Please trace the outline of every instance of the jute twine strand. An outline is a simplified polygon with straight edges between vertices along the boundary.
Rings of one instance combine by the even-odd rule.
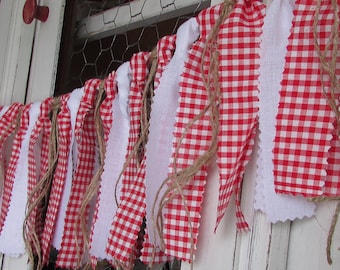
[[[122,169],[116,181],[115,190],[115,197],[116,205],[119,206],[119,198],[117,197],[118,187],[119,184],[123,175],[130,163],[133,158],[138,161],[137,168],[138,169],[144,155],[146,145],[148,141],[149,127],[150,123],[149,123],[151,111],[151,107],[153,99],[154,93],[154,78],[157,70],[158,60],[157,48],[155,48],[150,52],[150,57],[148,63],[148,67],[149,71],[143,91],[142,96],[142,102],[140,124],[140,131],[138,139],[133,148],[131,152],[126,159]],[[132,269],[134,264],[136,250],[133,250],[133,254],[130,254],[130,261],[128,265],[124,265],[116,260],[114,262],[117,269]]]
[[[141,129],[139,141],[137,143],[138,151],[137,156],[140,163],[144,156],[145,152],[145,147],[148,141],[149,129],[150,123],[149,123],[151,112],[151,106],[153,102],[154,92],[154,79],[158,65],[158,61],[157,48],[155,48],[151,53],[149,65],[149,71],[145,87],[143,91],[142,101],[141,120]]]
[[[47,208],[48,201],[54,173],[57,164],[58,158],[58,137],[57,118],[61,105],[59,96],[52,101],[51,108],[51,113],[50,117],[51,121],[51,133],[49,139],[48,168],[44,175],[36,185],[31,192],[28,197],[26,208],[26,215],[24,221],[23,233],[27,251],[28,251],[29,259],[33,268],[35,262],[34,258],[36,254],[36,265],[34,269],[40,270],[43,267],[42,262],[42,258],[40,241],[39,236],[36,229],[35,219],[30,216],[36,208],[42,206],[43,208]]]
[[[75,229],[75,237],[77,249],[78,257],[78,267],[85,267],[81,265],[82,257],[80,254],[81,251],[78,243],[77,230],[80,222],[83,239],[83,255],[88,250],[89,244],[89,239],[88,220],[87,216],[88,208],[89,204],[94,197],[98,192],[100,186],[101,180],[101,176],[104,170],[104,166],[106,150],[106,145],[104,137],[104,129],[102,120],[100,114],[100,107],[102,103],[106,97],[105,84],[105,80],[101,80],[96,97],[94,111],[94,121],[96,133],[96,139],[98,144],[99,162],[99,167],[96,172],[92,178],[90,183],[87,187],[82,199],[81,206],[79,211],[78,222],[74,223]]]
[[[219,56],[217,49],[217,35],[221,25],[231,12],[236,2],[227,0],[223,5],[222,11],[207,38],[202,55],[203,56],[200,68],[204,85],[206,89],[208,97],[208,105],[196,116],[189,122],[185,129],[176,146],[173,161],[173,173],[164,180],[159,189],[156,195],[152,210],[153,221],[155,229],[162,242],[160,247],[164,250],[163,227],[164,222],[162,213],[165,206],[176,196],[180,197],[188,219],[190,237],[191,241],[190,259],[191,263],[191,269],[193,269],[194,247],[194,237],[192,223],[188,207],[186,198],[182,190],[192,179],[203,166],[208,164],[215,155],[217,151],[219,124],[219,117],[220,89],[218,69],[219,64],[218,60]],[[197,121],[207,114],[209,114],[212,131],[212,138],[208,150],[194,161],[192,165],[181,170],[177,170],[177,158],[182,145],[187,133]],[[207,55],[210,57],[208,73],[207,76],[204,71],[205,64],[204,59]],[[161,197],[161,190],[165,187],[167,188]],[[155,213],[156,204],[159,205],[157,213]]]
[[[316,9],[314,17],[313,29],[313,33],[315,49],[319,56],[320,62],[321,63],[320,68],[321,80],[323,92],[326,98],[328,103],[335,115],[336,119],[338,137],[340,138],[340,112],[338,108],[339,104],[338,97],[339,97],[340,85],[336,72],[336,67],[338,55],[339,29],[339,8],[336,0],[331,0],[333,12],[333,17],[334,19],[330,35],[324,50],[321,50],[318,40],[318,23],[322,0],[317,0]],[[326,246],[327,261],[330,265],[332,264],[331,251],[332,241],[340,210],[340,197],[326,198],[322,197],[312,199],[312,201],[317,202],[327,200],[339,200],[334,214],[332,220],[327,239],[327,248]],[[330,81],[330,86],[328,92],[324,82],[325,76],[327,75]]]
[[[120,202],[117,195],[118,191],[118,187],[124,173],[132,160],[133,159],[137,160],[137,169],[139,169],[139,165],[143,158],[146,144],[148,140],[149,121],[151,112],[151,106],[154,94],[154,78],[156,73],[158,62],[157,48],[155,48],[150,52],[150,57],[148,63],[148,67],[149,71],[143,91],[142,96],[142,102],[140,124],[140,131],[138,139],[134,146],[132,150],[127,157],[116,181],[114,194],[117,207],[119,207]],[[128,265],[124,265],[120,262],[116,260],[113,261],[117,269],[129,269],[133,268],[135,257],[136,250],[133,250],[133,254],[130,254],[131,257]]]
[[[334,213],[329,231],[328,233],[327,242],[326,252],[327,256],[327,261],[330,266],[333,262],[332,258],[331,257],[331,250],[333,237],[335,230],[340,211],[340,200],[338,200],[335,212]]]
[[[154,95],[154,78],[156,73],[158,61],[157,48],[156,48],[151,51],[149,62],[149,71],[145,86],[143,90],[142,99],[141,120],[140,118],[141,125],[139,137],[133,148],[131,152],[126,159],[122,169],[116,181],[115,190],[115,197],[116,205],[119,206],[119,198],[117,197],[118,187],[120,183],[123,173],[125,172],[131,161],[134,158],[140,162],[144,153],[144,149],[148,139],[149,118],[150,118],[152,100]]]
[[[318,54],[321,63],[320,68],[322,88],[328,103],[335,115],[337,123],[337,128],[338,136],[340,136],[340,112],[338,108],[339,104],[338,98],[340,89],[340,83],[336,73],[336,67],[338,51],[339,33],[339,24],[338,9],[337,0],[331,0],[334,14],[334,21],[332,27],[330,36],[325,46],[324,50],[321,50],[320,45],[318,41],[318,24],[321,5],[322,0],[318,0],[317,3],[314,19],[313,30],[315,49]],[[330,83],[330,87],[326,87],[324,83],[325,76],[329,77]]]

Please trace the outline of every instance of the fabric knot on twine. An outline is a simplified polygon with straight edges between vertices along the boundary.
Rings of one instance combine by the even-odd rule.
[[[61,102],[60,101],[60,97],[55,97],[50,106],[49,118],[51,122],[51,126],[48,149],[48,168],[44,175],[37,183],[29,194],[26,209],[26,217],[24,221],[24,237],[31,265],[33,266],[36,261],[36,269],[42,269],[43,265],[42,264],[41,247],[40,236],[36,228],[35,221],[31,219],[31,216],[37,208],[41,208],[43,216],[46,212],[54,173],[58,159],[58,139],[57,116],[60,111]],[[35,253],[37,258],[34,261]]]
[[[98,90],[94,104],[94,122],[96,133],[96,139],[98,144],[99,162],[99,166],[90,183],[87,187],[82,199],[82,201],[79,213],[79,218],[81,222],[81,227],[83,234],[84,246],[84,250],[89,248],[89,237],[90,233],[88,229],[86,214],[89,204],[92,199],[98,192],[100,186],[101,178],[104,168],[104,163],[106,150],[106,146],[104,138],[104,129],[103,124],[100,113],[100,107],[106,96],[105,84],[105,80],[101,80],[97,90]]]

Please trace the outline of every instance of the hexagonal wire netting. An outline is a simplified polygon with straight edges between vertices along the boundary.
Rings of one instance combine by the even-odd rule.
[[[87,79],[94,78],[103,78],[116,69],[124,62],[129,60],[134,53],[141,51],[151,51],[162,36],[176,33],[178,27],[185,21],[210,5],[210,0],[113,0],[109,1],[97,0],[78,0],[76,1],[67,1],[59,64],[57,76],[56,95],[66,93],[84,84]]]

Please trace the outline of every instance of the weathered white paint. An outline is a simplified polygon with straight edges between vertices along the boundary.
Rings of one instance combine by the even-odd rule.
[[[290,222],[285,223],[271,224],[267,221],[265,215],[260,212],[255,212],[253,208],[256,165],[256,148],[247,167],[245,175],[242,193],[242,206],[246,220],[248,221],[252,228],[251,232],[243,233],[236,232],[235,220],[235,210],[233,200],[216,233],[213,233],[216,219],[216,210],[218,194],[218,183],[219,179],[216,164],[212,165],[210,170],[205,193],[205,200],[203,206],[200,233],[198,241],[198,251],[193,266],[195,270],[212,269],[225,269],[236,270],[247,269],[252,270],[259,269],[266,269],[285,270],[288,247]],[[181,270],[187,270],[191,269],[190,264],[183,262]]]
[[[32,102],[41,100],[49,96],[53,95],[55,86],[57,68],[61,36],[64,14],[65,4],[66,0],[60,0],[56,1],[50,0],[41,1],[41,5],[45,5],[49,7],[49,16],[47,21],[43,23],[39,22],[36,22],[36,29],[31,66],[27,94],[27,101]]]
[[[14,1],[8,0],[2,0],[0,7],[0,34],[1,38],[0,47],[0,103],[8,105],[15,101],[19,101],[23,102],[25,98],[27,80],[30,63],[33,40],[34,32],[34,24],[30,25],[23,24],[22,15],[22,11],[25,1],[23,0]]]
[[[292,223],[290,235],[287,265],[287,270],[303,269],[314,270],[336,270],[340,269],[340,228],[339,219],[338,221],[333,238],[332,250],[331,255],[332,253],[333,265],[328,265],[326,257],[327,236],[336,205],[336,202],[327,201],[319,204],[315,217],[310,219],[297,220]]]

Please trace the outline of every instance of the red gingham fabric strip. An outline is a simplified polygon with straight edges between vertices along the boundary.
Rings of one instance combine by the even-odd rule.
[[[167,255],[158,247],[154,248],[154,246],[150,240],[148,235],[147,233],[143,235],[143,242],[141,258],[140,258],[143,263],[147,265],[150,264],[159,264],[170,261],[173,259],[172,257]]]
[[[241,208],[242,186],[244,174],[245,167],[247,164],[250,158],[255,142],[255,138],[257,130],[258,125],[255,125],[251,132],[249,136],[248,143],[244,150],[244,154],[240,162],[242,165],[239,169],[239,179],[236,179],[235,183],[237,183],[234,188],[235,188],[235,192],[236,196],[235,200],[236,220],[236,225],[238,230],[241,231],[248,231],[250,228],[244,217],[243,212]]]
[[[18,103],[14,103],[14,104],[8,106],[4,106],[1,111],[0,114],[1,114],[0,121],[1,128],[0,133],[1,131],[0,142],[0,154],[1,166],[3,167],[3,171],[6,171],[9,163],[11,147],[13,142],[13,136],[11,136],[12,133],[14,129],[13,124],[9,121],[9,117],[14,121],[16,120],[10,115],[13,114],[13,109],[18,106],[22,106],[22,105]],[[7,116],[3,117],[7,112]],[[19,111],[15,113],[19,114]],[[1,202],[2,200],[2,195],[1,197]]]
[[[108,131],[106,146],[106,150],[103,171],[101,178],[101,184],[98,193],[96,209],[96,220],[93,224],[91,234],[89,254],[90,252],[92,268],[95,268],[97,264],[97,258],[110,260],[113,259],[106,254],[106,244],[108,239],[112,221],[117,209],[116,198],[120,198],[120,187],[116,186],[118,177],[124,163],[126,154],[129,129],[128,104],[128,97],[130,86],[131,74],[129,68],[129,62],[124,62],[115,72],[114,76],[116,92],[111,94],[112,98],[111,110],[111,114],[110,118],[113,120]],[[115,95],[113,100],[113,94]]]
[[[164,69],[171,59],[173,55],[175,48],[176,35],[170,35],[162,37],[158,42],[157,45],[158,63],[156,73],[154,79],[154,89],[157,89],[162,73]]]
[[[77,267],[81,256],[83,255],[83,239],[82,230],[80,225],[80,221],[78,216],[83,196],[90,181],[93,175],[95,154],[95,139],[94,116],[94,103],[97,92],[97,87],[99,86],[100,80],[89,80],[85,82],[84,93],[81,99],[76,119],[75,133],[75,137],[78,147],[78,151],[77,164],[73,175],[71,192],[67,206],[66,213],[63,236],[60,250],[59,251],[56,263],[58,267],[75,269]]]
[[[18,148],[20,152],[16,162],[14,177],[11,181],[11,199],[7,214],[0,237],[0,251],[4,254],[15,257],[19,256],[25,253],[25,245],[23,235],[23,224],[25,216],[27,199],[28,169],[28,148],[30,135],[36,120],[40,113],[40,102],[27,105],[23,107],[22,113],[18,115],[18,131],[15,133],[12,147],[8,150],[11,150],[11,159],[14,155],[13,149]],[[5,173],[5,177],[10,174]],[[18,143],[18,142],[20,142],[20,147]]]
[[[292,27],[287,48],[288,49],[280,94],[280,101],[278,110],[274,152],[274,162],[275,192],[312,197],[322,195],[327,166],[328,152],[332,135],[334,117],[323,93],[320,74],[320,61],[317,53],[314,48],[313,26],[316,1],[300,1],[295,2],[294,16]],[[332,12],[331,4],[322,0],[318,27],[319,41],[322,50],[329,35],[332,22],[331,16]]]
[[[157,69],[154,80],[154,89],[158,91],[159,84],[164,70],[172,58],[175,50],[176,44],[176,35],[168,35],[170,36],[165,36],[159,40],[157,44],[158,62]],[[151,263],[158,264],[166,262],[171,260],[171,258],[165,255],[164,252],[157,248],[154,251],[154,245],[149,241],[148,230],[153,229],[146,227],[144,232],[142,246],[143,247],[141,257],[141,261],[147,265]],[[150,130],[149,133],[150,136]]]
[[[46,170],[48,166],[48,152],[49,150],[48,145],[49,145],[48,141],[50,134],[51,123],[49,117],[51,103],[53,99],[51,98],[47,98],[41,103],[40,108],[40,114],[30,135],[29,143],[28,158],[28,195],[29,197],[34,188],[43,175]],[[40,239],[42,231],[43,221],[42,214],[42,210],[39,205],[34,209],[30,215],[27,226],[25,229],[30,235],[35,231]],[[34,200],[35,196],[31,199]]]
[[[260,38],[265,10],[265,6],[261,3],[257,1],[238,1],[230,15],[222,25],[218,35],[218,49],[220,53],[219,62],[220,83],[222,94],[220,108],[220,128],[218,150],[218,162],[220,177],[220,183],[217,221],[216,226],[217,227],[223,216],[229,203],[232,193],[240,191],[239,185],[244,173],[245,167],[250,157],[258,115],[258,77]],[[237,228],[240,230],[247,230],[248,226],[244,220],[239,205],[239,200],[236,203]],[[236,194],[237,199],[240,194]]]
[[[186,133],[180,146],[176,160],[176,165],[177,171],[187,168],[193,164],[195,160],[207,151],[211,140],[211,129],[210,118],[207,112],[186,131],[186,127],[192,120],[197,115],[208,105],[208,99],[205,87],[202,80],[201,68],[201,61],[204,60],[205,74],[209,65],[209,59],[208,55],[203,56],[203,50],[207,36],[219,15],[221,10],[221,5],[217,5],[201,12],[196,18],[200,28],[200,38],[193,45],[185,62],[184,70],[181,77],[179,95],[179,106],[177,110],[175,127],[174,132],[174,140],[170,168],[170,174],[174,173],[174,162],[179,141],[183,134]],[[168,202],[164,210],[164,230],[165,254],[169,256],[189,261],[192,248],[192,241],[194,252],[196,248],[200,218],[200,214],[207,174],[207,169],[204,165],[184,188],[183,186],[183,194],[186,200],[186,207],[183,203],[179,194]],[[189,213],[192,230],[192,235],[190,232],[190,225],[187,213]]]
[[[12,154],[7,156],[5,146],[7,140],[15,130],[18,115],[20,114],[23,107],[23,105],[19,103],[13,103],[2,116],[0,119],[0,132],[1,134],[0,139],[1,159],[2,164],[3,168],[6,173],[4,176],[4,185],[3,189],[1,209],[0,222],[0,232],[1,232],[6,218],[9,207],[13,185],[13,181],[16,167],[16,161],[19,156],[21,141],[19,137],[16,142],[11,143],[14,150]]]
[[[94,174],[96,145],[96,134],[94,120],[94,103],[98,88],[101,82],[99,79],[92,79],[85,82],[84,94],[81,100],[76,120],[75,137],[78,147],[78,152],[77,165],[73,176],[71,192],[66,212],[64,231],[61,248],[58,254],[56,265],[63,268],[69,268],[73,269],[79,266],[83,262],[79,261],[83,258],[84,247],[83,236],[79,218],[79,213],[83,197],[87,187],[91,180]],[[111,80],[105,80],[105,89],[111,89],[112,85]]]
[[[12,142],[11,149],[9,157],[9,163],[4,175],[3,193],[2,214],[5,218],[3,221],[5,223],[2,227],[3,230],[2,233],[5,233],[6,227],[11,225],[7,223],[6,215],[10,213],[11,202],[13,193],[13,188],[16,172],[18,160],[19,159],[22,142],[28,128],[29,116],[28,117],[30,106],[32,105],[25,105],[27,106],[17,107],[21,109],[19,109],[12,120],[8,122],[8,125],[12,125],[13,128],[17,124],[18,131],[16,132],[13,130],[13,135],[14,137]],[[10,135],[10,133],[7,134]]]
[[[115,72],[111,72],[105,81],[105,85],[106,97],[102,102],[99,109],[100,111],[100,115],[102,122],[104,134],[104,136],[105,150],[107,145],[109,133],[111,129],[113,121],[113,116],[112,112],[113,102],[115,98],[116,87],[115,76]],[[93,231],[94,225],[98,218],[98,209],[100,201],[100,189],[98,189],[98,191],[95,210],[92,222],[90,238],[90,242],[91,244],[93,233]],[[91,257],[93,264],[96,264],[96,259]]]
[[[107,245],[106,251],[108,255],[124,264],[131,264],[131,259],[135,256],[134,250],[139,232],[145,215],[145,187],[143,182],[137,174],[139,166],[145,166],[142,164],[138,164],[138,159],[134,156],[130,161],[122,176],[122,190],[116,215],[113,220]],[[142,101],[142,96],[148,72],[147,63],[151,53],[141,52],[133,55],[130,61],[130,66],[132,74],[129,96],[130,124],[130,128],[128,141],[127,158],[133,150],[133,148],[138,139],[140,132],[140,117]]]
[[[67,102],[69,98],[69,95],[64,95],[60,97],[61,107],[57,117],[58,141],[58,163],[57,163],[53,178],[53,183],[51,188],[49,202],[46,215],[44,227],[42,235],[42,247],[43,265],[47,264],[49,259],[55,225],[56,220],[59,208],[60,200],[62,195],[64,184],[65,179],[67,171],[67,166],[70,143],[71,135],[71,125],[70,112],[67,106]]]
[[[40,165],[40,169],[37,173],[37,182],[41,180],[44,176],[49,167],[49,142],[51,134],[51,127],[52,127],[50,118],[52,99],[51,102],[48,102],[49,107],[46,106],[44,109],[46,110],[44,114],[46,116],[40,119],[44,122],[43,123],[42,130],[40,131],[42,135],[41,150]],[[39,205],[36,209],[36,216],[35,227],[40,240],[41,242],[44,225],[45,219],[45,210],[43,209],[44,205]],[[44,201],[43,204],[48,204],[48,201]]]
[[[74,89],[70,94],[67,102],[67,106],[69,110],[70,116],[71,125],[70,138],[68,158],[66,171],[66,175],[65,179],[58,212],[57,216],[54,227],[55,225],[53,236],[53,246],[60,251],[62,239],[66,214],[67,206],[71,192],[72,184],[73,173],[77,163],[78,151],[77,143],[75,139],[75,134],[76,118],[80,103],[82,97],[84,93],[84,87],[80,87],[82,88]]]

